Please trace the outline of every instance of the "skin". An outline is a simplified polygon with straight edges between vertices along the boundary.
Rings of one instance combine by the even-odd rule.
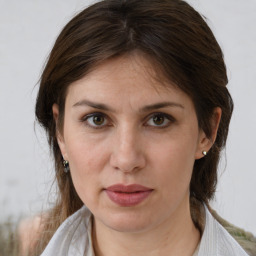
[[[208,151],[214,142],[221,114],[221,110],[217,108],[214,113],[212,122],[213,132],[211,138],[207,138],[202,130],[198,126],[198,122],[193,103],[189,96],[177,88],[170,82],[160,83],[159,79],[153,79],[155,74],[150,63],[138,53],[106,61],[89,74],[69,86],[66,100],[63,131],[57,132],[58,142],[64,159],[69,161],[71,174],[76,191],[86,206],[90,209],[94,216],[93,229],[93,239],[95,255],[192,255],[200,240],[200,233],[195,227],[190,215],[189,198],[189,186],[195,159],[203,157],[202,150]],[[125,185],[132,184],[139,184],[152,189],[152,193],[143,201],[137,205],[129,207],[123,207],[111,201],[104,190],[108,187],[120,183]],[[58,121],[59,114],[58,105],[54,104],[53,109],[54,118]],[[168,103],[168,106],[160,107],[152,106],[159,103]],[[104,110],[99,104],[104,104]]]

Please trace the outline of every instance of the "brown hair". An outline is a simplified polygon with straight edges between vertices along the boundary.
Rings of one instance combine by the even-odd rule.
[[[216,140],[214,144],[206,157],[195,161],[193,173],[190,187],[191,197],[206,203],[214,196],[217,180],[217,168],[221,149],[225,146],[233,105],[232,99],[226,87],[228,81],[222,52],[212,32],[200,14],[184,1],[180,0],[103,0],[85,9],[71,20],[63,29],[56,41],[42,75],[36,106],[36,117],[46,131],[51,149],[54,155],[56,172],[59,194],[55,207],[49,212],[45,228],[47,232],[45,237],[41,239],[41,250],[43,249],[54,232],[63,221],[83,205],[74,188],[70,175],[63,172],[62,158],[56,137],[56,129],[62,129],[66,93],[69,85],[87,74],[99,64],[106,60],[136,51],[148,57],[161,71],[165,78],[173,82],[193,100],[197,115],[199,127],[210,137],[211,131],[210,121],[215,107],[220,107],[222,111],[222,116],[219,127]],[[59,106],[60,118],[57,128],[52,113],[52,106],[56,102]]]

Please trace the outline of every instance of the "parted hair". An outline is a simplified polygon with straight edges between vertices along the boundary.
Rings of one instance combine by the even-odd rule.
[[[55,169],[58,188],[58,196],[54,207],[46,214],[44,225],[44,231],[38,245],[38,252],[42,251],[60,224],[69,216],[80,208],[83,204],[76,192],[70,174],[66,174],[62,163],[63,159],[57,142],[56,131],[62,131],[64,116],[65,99],[69,85],[85,76],[103,62],[109,59],[129,54],[135,51],[148,58],[161,74],[189,96],[193,101],[197,116],[199,128],[203,130],[209,138],[211,134],[211,120],[214,108],[221,107],[222,115],[216,139],[207,156],[195,161],[190,187],[191,203],[194,199],[207,204],[214,195],[217,182],[217,170],[221,151],[225,145],[233,108],[233,102],[226,86],[228,82],[222,51],[211,30],[202,16],[185,1],[177,0],[102,0],[88,7],[74,17],[61,31],[49,56],[40,80],[40,85],[36,105],[36,117],[40,125],[45,129],[55,162]],[[56,124],[53,116],[52,107],[55,102],[59,105],[60,118]],[[193,220],[197,226],[195,216]],[[196,204],[192,203],[194,209]]]

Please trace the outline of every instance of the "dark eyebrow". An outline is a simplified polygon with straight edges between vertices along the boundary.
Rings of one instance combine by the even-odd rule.
[[[101,110],[116,112],[113,109],[104,104],[100,103],[98,103],[87,100],[83,99],[85,100],[82,100],[74,104],[73,107],[83,106],[87,106]]]
[[[158,109],[166,107],[178,107],[184,109],[184,106],[178,103],[172,102],[162,102],[158,103],[150,105],[145,106],[139,111],[142,112],[147,112]]]
[[[147,112],[158,109],[166,107],[178,107],[184,109],[184,106],[178,103],[172,102],[161,102],[159,103],[154,103],[156,104],[148,105],[143,107],[138,111],[143,112]],[[83,106],[87,106],[101,110],[107,111],[116,112],[115,110],[104,104],[100,103],[98,103],[87,100],[84,99],[84,100],[79,101],[72,106],[74,107]]]

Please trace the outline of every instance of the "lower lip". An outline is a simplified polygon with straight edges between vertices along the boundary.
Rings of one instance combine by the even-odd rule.
[[[122,206],[126,207],[133,206],[137,205],[143,201],[151,194],[152,190],[142,191],[131,193],[124,193],[106,190],[105,190],[110,200],[119,205]]]

